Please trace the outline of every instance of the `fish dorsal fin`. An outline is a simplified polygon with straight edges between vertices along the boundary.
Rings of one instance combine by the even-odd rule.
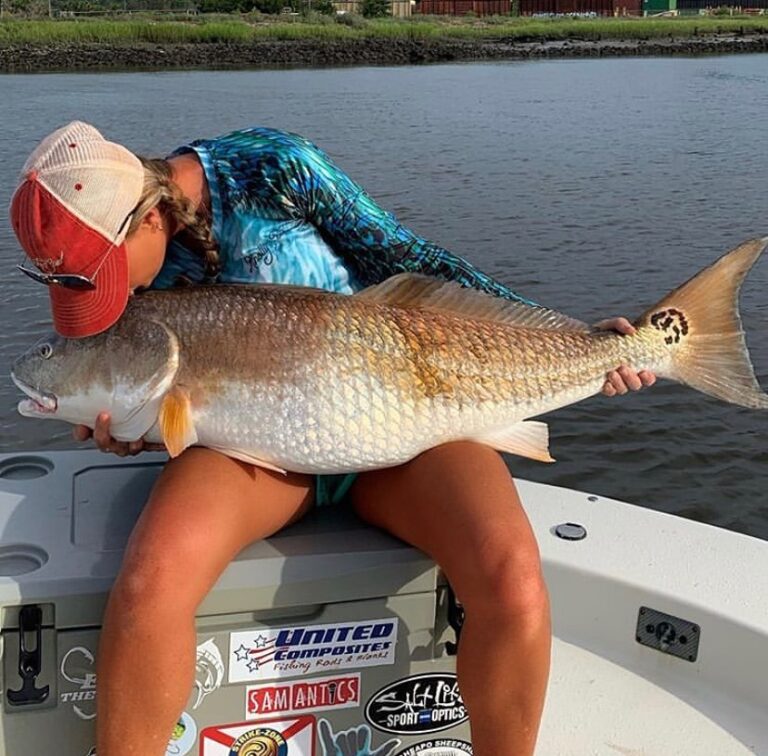
[[[158,422],[163,440],[169,454],[172,458],[177,456],[188,447],[197,442],[198,438],[192,417],[191,408],[191,403],[188,392],[177,384],[164,397],[159,411]]]
[[[489,320],[519,327],[554,330],[589,331],[589,325],[553,310],[491,295],[475,289],[463,287],[458,283],[413,273],[402,273],[387,279],[381,283],[364,289],[355,296],[366,301],[409,308],[440,311],[475,319]]]

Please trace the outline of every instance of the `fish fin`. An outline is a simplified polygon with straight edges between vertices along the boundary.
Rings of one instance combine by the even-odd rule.
[[[641,316],[635,324],[639,328],[655,328],[671,349],[671,366],[656,371],[661,375],[684,383],[704,393],[734,404],[752,408],[768,408],[768,395],[762,392],[750,360],[738,307],[738,295],[743,279],[768,245],[767,237],[748,241],[729,252],[672,292]]]
[[[158,416],[158,421],[163,441],[169,454],[172,458],[177,456],[188,447],[196,443],[198,438],[191,415],[191,404],[188,392],[183,387],[175,386],[163,397]]]
[[[237,449],[214,446],[210,446],[210,448],[232,458],[257,466],[283,474],[287,474],[287,471],[269,462],[259,458],[249,452]]]
[[[497,450],[544,462],[555,462],[549,452],[549,435],[548,426],[545,422],[528,420],[519,422],[504,430],[486,434],[472,439],[492,447]]]
[[[414,273],[402,273],[391,277],[380,283],[360,291],[353,296],[367,301],[396,306],[439,311],[470,318],[489,320],[525,328],[590,332],[590,328],[587,324],[558,312],[542,307],[491,295],[472,288],[466,288],[457,283]]]

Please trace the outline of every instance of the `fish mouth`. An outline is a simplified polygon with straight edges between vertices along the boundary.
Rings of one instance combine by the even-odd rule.
[[[17,377],[12,371],[11,373],[11,379],[20,390],[26,394],[28,398],[20,401],[17,407],[18,412],[24,416],[30,417],[49,416],[56,413],[58,406],[58,401],[56,396],[48,392],[41,391],[33,387]]]

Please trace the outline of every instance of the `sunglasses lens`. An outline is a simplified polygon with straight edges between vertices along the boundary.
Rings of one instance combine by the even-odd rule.
[[[83,291],[96,289],[95,284],[87,277],[76,274],[48,274],[27,268],[21,265],[16,265],[18,269],[37,282],[47,285],[60,285],[70,289]]]
[[[95,290],[95,284],[89,279],[83,276],[72,274],[62,274],[60,275],[54,275],[50,277],[50,283],[60,285],[73,290]]]

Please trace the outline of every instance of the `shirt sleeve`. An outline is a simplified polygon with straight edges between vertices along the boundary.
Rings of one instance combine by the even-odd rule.
[[[399,272],[418,272],[457,282],[463,286],[475,288],[490,294],[529,304],[535,304],[445,249],[422,238],[398,222],[393,214],[384,210],[357,184],[333,163],[323,152],[302,138],[292,157],[294,201],[306,218],[318,228],[326,241],[345,261],[364,285],[373,285]]]

